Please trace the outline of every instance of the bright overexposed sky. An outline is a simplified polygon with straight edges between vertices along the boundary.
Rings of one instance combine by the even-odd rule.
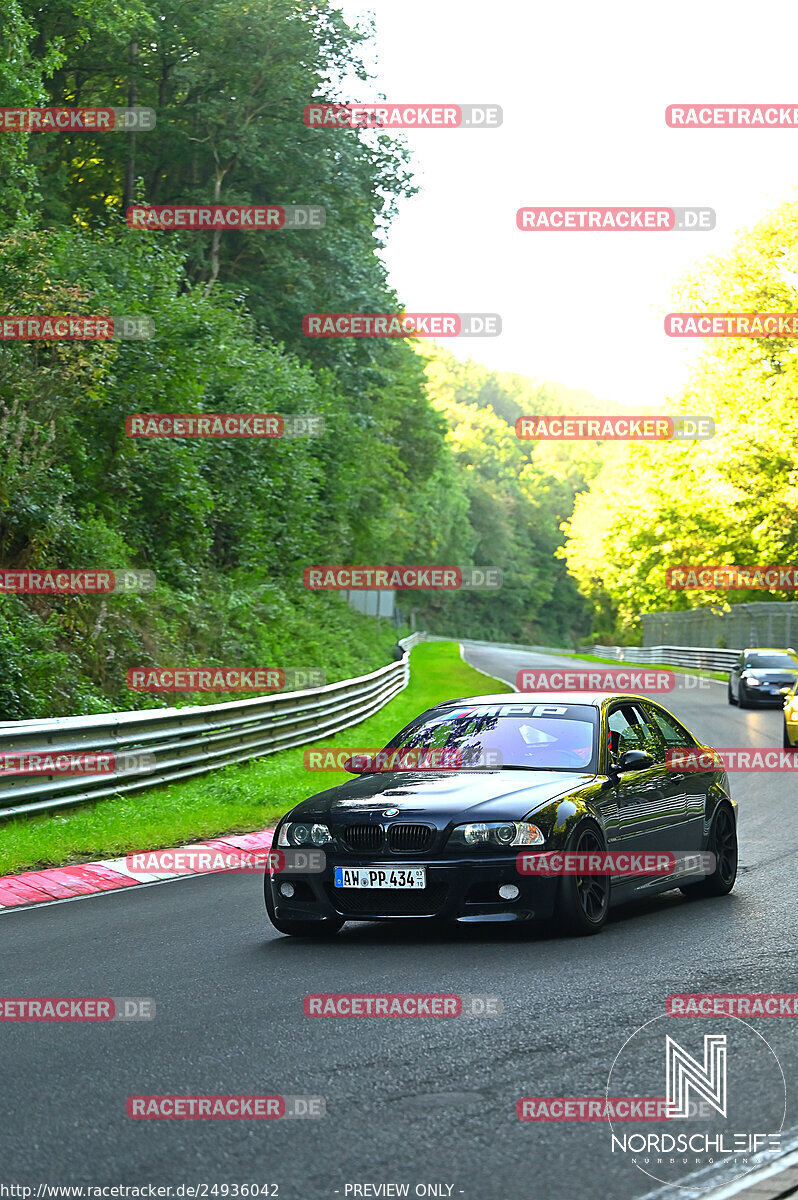
[[[407,130],[421,193],[402,204],[385,253],[392,283],[408,311],[501,312],[504,332],[497,338],[446,339],[452,351],[498,369],[555,379],[630,406],[662,406],[677,393],[693,349],[688,342],[665,338],[662,322],[674,283],[692,264],[729,246],[736,230],[756,222],[769,208],[794,197],[798,179],[798,129],[669,129],[664,116],[666,105],[680,102],[798,104],[798,7],[793,0],[775,0],[760,12],[740,0],[676,0],[664,7],[628,0],[550,0],[344,0],[347,17],[370,13],[375,17],[377,79],[351,99],[409,102],[499,103],[505,115],[500,129]],[[715,208],[718,226],[711,232],[519,232],[514,221],[519,206],[699,205]]]

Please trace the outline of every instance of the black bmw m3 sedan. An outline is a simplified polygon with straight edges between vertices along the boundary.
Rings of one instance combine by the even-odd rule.
[[[351,758],[346,768],[358,777],[311,796],[283,816],[275,830],[273,850],[294,852],[265,876],[265,903],[271,922],[281,933],[312,937],[336,933],[346,921],[418,920],[442,922],[553,921],[565,934],[592,934],[603,928],[610,905],[677,887],[689,896],[725,895],[733,888],[737,870],[737,810],[722,763],[660,704],[640,696],[620,694],[523,694],[477,696],[445,702],[426,711],[396,735],[380,755]],[[300,850],[315,851],[323,867],[312,872],[291,867]]]

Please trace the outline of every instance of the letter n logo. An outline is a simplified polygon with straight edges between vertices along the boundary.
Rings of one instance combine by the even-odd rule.
[[[689,1094],[690,1090],[710,1103],[721,1116],[726,1117],[726,1035],[704,1035],[704,1061],[703,1066],[687,1052],[671,1036],[666,1036],[666,1080],[667,1118],[687,1118],[689,1114]]]

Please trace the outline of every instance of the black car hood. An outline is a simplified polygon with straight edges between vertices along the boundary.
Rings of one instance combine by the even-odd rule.
[[[418,817],[422,815],[445,820],[458,815],[467,815],[475,819],[518,819],[596,778],[592,772],[506,770],[488,772],[426,773],[388,772],[361,776],[320,793],[304,801],[292,811],[292,818],[328,817],[334,821],[358,815],[376,814],[387,808],[396,808],[400,817]]]

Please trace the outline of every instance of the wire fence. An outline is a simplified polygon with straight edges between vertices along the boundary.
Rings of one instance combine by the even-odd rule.
[[[798,636],[798,602],[779,602],[756,601],[727,606],[709,605],[682,611],[642,614],[644,632],[643,643],[645,647],[667,644],[685,647],[697,646],[741,649],[760,646],[793,647]]]

